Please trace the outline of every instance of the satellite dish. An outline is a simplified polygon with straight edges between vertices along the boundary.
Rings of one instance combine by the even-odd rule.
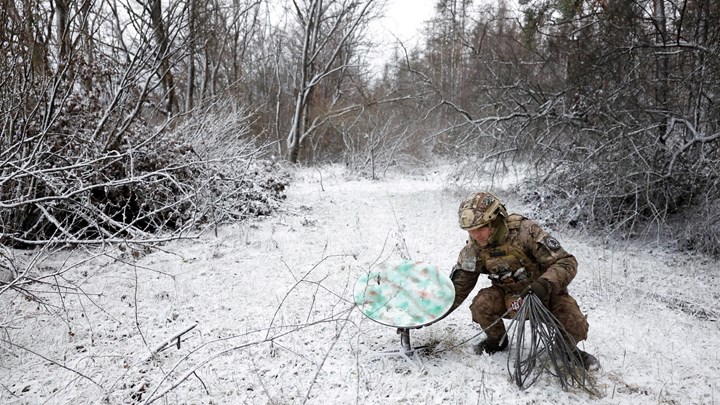
[[[454,301],[455,295],[454,285],[447,275],[438,271],[436,266],[418,261],[403,260],[382,263],[375,268],[361,275],[355,284],[354,293],[354,301],[366,317],[385,326],[395,327],[401,336],[402,350],[394,353],[410,356],[421,347],[414,348],[410,345],[409,330],[430,324],[439,319],[449,311]]]

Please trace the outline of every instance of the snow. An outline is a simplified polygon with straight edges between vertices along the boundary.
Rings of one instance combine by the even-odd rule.
[[[460,184],[449,180],[452,167],[438,166],[411,173],[389,172],[384,180],[357,179],[338,166],[298,169],[282,211],[273,216],[225,227],[195,240],[174,241],[152,249],[115,246],[104,249],[61,251],[44,258],[36,252],[14,251],[20,260],[40,259],[30,272],[43,282],[24,285],[25,293],[9,290],[0,295],[0,325],[4,326],[0,345],[0,404],[152,403],[233,404],[361,403],[488,404],[568,403],[647,404],[720,404],[718,297],[720,289],[717,261],[638,243],[609,243],[602,237],[552,229],[558,240],[579,259],[580,269],[569,289],[587,315],[591,330],[583,348],[598,357],[604,367],[591,375],[605,396],[597,399],[580,390],[563,391],[553,376],[546,375],[525,391],[509,381],[506,353],[478,356],[470,348],[480,337],[467,308],[472,298],[440,323],[412,332],[412,343],[433,345],[433,350],[423,356],[423,368],[402,358],[378,355],[383,351],[400,348],[396,330],[370,321],[352,305],[352,289],[359,275],[378,262],[406,258],[430,262],[450,271],[467,236],[456,226],[456,210],[460,200],[470,192],[491,187],[480,179]],[[494,188],[511,212],[533,213],[515,198],[511,188],[518,178],[493,179]],[[151,350],[196,323],[196,327],[184,335],[179,350],[174,342],[154,357]],[[482,277],[475,290],[490,283]]]

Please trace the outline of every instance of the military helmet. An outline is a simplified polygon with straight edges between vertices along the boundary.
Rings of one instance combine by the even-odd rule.
[[[504,206],[496,196],[488,192],[471,193],[460,205],[459,210],[459,224],[461,228],[468,231],[482,227],[490,223],[500,215],[504,218],[507,218],[508,214]]]

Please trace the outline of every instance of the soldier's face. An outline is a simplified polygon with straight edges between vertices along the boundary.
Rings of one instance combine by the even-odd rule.
[[[487,245],[491,232],[491,227],[487,225],[482,227],[468,231],[470,236],[480,247],[484,247]]]

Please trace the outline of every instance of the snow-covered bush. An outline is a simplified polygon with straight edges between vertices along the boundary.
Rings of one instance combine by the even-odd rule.
[[[582,226],[620,237],[635,237],[664,235],[662,239],[681,248],[696,250],[715,255],[720,254],[720,241],[717,237],[720,227],[720,189],[717,178],[717,163],[720,159],[716,142],[700,143],[683,154],[671,152],[667,146],[653,142],[654,131],[639,131],[631,139],[622,132],[614,133],[607,131],[600,147],[592,147],[598,139],[577,140],[574,153],[550,154],[548,171],[540,178],[530,178],[518,189],[526,202],[535,206],[538,211],[547,213],[549,221],[561,226]],[[642,148],[633,148],[634,144],[647,145]]]
[[[94,141],[95,132],[84,130],[86,121],[92,121],[93,115],[71,103],[64,103],[62,113],[64,118],[43,132],[33,136],[30,130],[21,137],[4,136],[0,166],[0,242],[17,245],[53,243],[96,243],[109,241],[158,239],[158,233],[182,234],[196,229],[196,225],[270,214],[284,197],[287,176],[277,165],[256,160],[260,149],[247,139],[247,126],[242,122],[232,128],[238,131],[234,139],[226,141],[223,155],[207,154],[203,157],[196,152],[192,139],[188,139],[182,131],[159,130],[154,132],[138,126],[124,132],[121,141],[113,145]],[[218,121],[217,114],[209,113],[201,116],[200,121]]]

